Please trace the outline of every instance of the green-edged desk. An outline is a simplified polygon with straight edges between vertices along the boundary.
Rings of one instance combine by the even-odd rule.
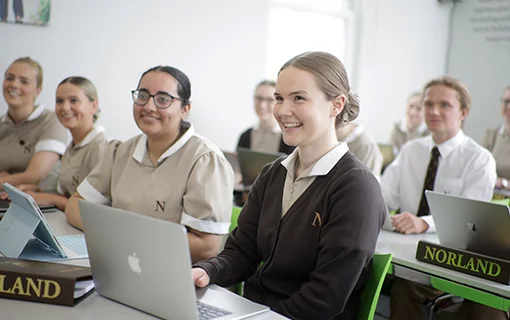
[[[436,234],[405,235],[389,231],[381,230],[376,249],[378,253],[393,253],[392,266],[392,274],[398,277],[425,284],[429,284],[440,290],[460,296],[482,304],[490,306],[504,311],[508,311],[510,306],[510,286],[497,283],[419,261],[415,257],[417,242],[423,240],[439,243]]]
[[[76,320],[113,319],[133,320],[144,319],[159,319],[150,315],[121,304],[98,295],[97,292],[94,292],[74,307],[70,307],[6,299],[0,299],[0,319],[33,320],[31,319],[46,320],[67,320],[71,319]],[[58,235],[80,234],[81,232],[68,224],[63,213],[58,211],[45,214],[54,232]],[[270,311],[250,318],[256,320],[288,319],[274,312]],[[69,263],[80,265],[89,266],[88,258],[79,260],[68,260]],[[227,290],[219,287],[214,286],[214,289],[221,290]]]

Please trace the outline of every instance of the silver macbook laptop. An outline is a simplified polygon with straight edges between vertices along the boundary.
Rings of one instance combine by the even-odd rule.
[[[186,229],[182,225],[118,209],[91,203],[81,200],[79,204],[96,290],[101,295],[148,313],[167,319],[186,320],[209,319],[243,319],[269,310],[269,308],[252,302],[231,292],[212,286],[197,290],[192,282],[191,261]],[[208,312],[214,316],[200,316]]]
[[[510,260],[510,214],[508,206],[495,203],[476,200],[434,192],[427,190],[426,195],[430,210],[435,223],[438,237],[441,244],[455,248],[471,251],[508,260]]]

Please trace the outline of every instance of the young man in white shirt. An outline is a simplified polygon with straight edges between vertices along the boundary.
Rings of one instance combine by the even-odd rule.
[[[434,221],[430,215],[424,192],[428,189],[469,198],[487,201],[491,199],[496,179],[495,161],[491,154],[469,137],[465,136],[462,130],[462,123],[469,113],[471,98],[465,86],[456,79],[445,76],[428,82],[423,91],[423,103],[425,111],[425,119],[430,135],[410,141],[403,146],[398,156],[386,169],[382,177],[381,183],[384,197],[390,210],[398,209],[401,213],[392,217],[392,223],[396,231],[405,234],[435,232]],[[425,301],[433,299],[443,293],[430,287],[397,278],[393,286],[391,301],[391,319],[424,319],[422,306]],[[465,301],[456,319],[507,319],[506,314],[500,311],[474,303]]]

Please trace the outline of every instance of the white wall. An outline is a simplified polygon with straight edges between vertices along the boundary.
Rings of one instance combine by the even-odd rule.
[[[54,94],[57,84],[68,75],[83,75],[92,80],[98,88],[102,113],[99,123],[105,126],[108,137],[126,140],[140,132],[133,121],[130,91],[135,88],[142,72],[155,65],[166,64],[177,67],[189,75],[192,85],[192,108],[190,118],[199,133],[207,137],[224,149],[234,150],[239,132],[256,122],[252,100],[254,87],[264,76],[267,30],[268,0],[196,0],[178,1],[156,0],[107,1],[95,0],[52,1],[51,21],[49,27],[40,27],[0,23],[0,71],[4,71],[15,58],[28,55],[42,63],[45,72],[44,88],[39,100],[52,110],[54,106]],[[0,100],[0,113],[6,112],[5,101]]]
[[[500,111],[500,99],[504,88],[510,84],[510,22],[508,18],[510,11],[510,0],[494,0],[490,1],[470,0],[465,0],[457,6],[454,13],[453,24],[453,39],[449,59],[449,73],[463,81],[468,88],[472,96],[472,109],[465,123],[465,132],[476,140],[480,142],[486,129],[495,127],[503,123]]]
[[[255,84],[264,77],[269,0],[175,0],[91,1],[68,0],[53,2],[50,25],[46,27],[25,26],[0,23],[0,70],[4,70],[16,57],[29,55],[41,62],[45,71],[44,89],[39,100],[53,109],[54,91],[59,81],[70,75],[83,75],[90,78],[98,86],[103,113],[99,122],[107,128],[108,137],[124,140],[140,132],[132,119],[132,104],[129,91],[136,86],[140,73],[157,64],[167,64],[175,66],[187,73],[191,80],[193,105],[190,118],[199,132],[227,150],[234,149],[239,133],[257,121],[252,108],[252,97]],[[404,116],[406,99],[409,93],[421,88],[426,81],[445,73],[447,49],[449,4],[440,4],[436,1],[380,0],[353,1],[361,17],[356,24],[355,41],[350,44],[354,53],[348,64],[353,90],[361,95],[361,110],[359,120],[379,142],[387,141],[392,124]],[[493,63],[494,60],[508,61],[509,49],[496,49],[487,51],[487,44],[473,35],[468,26],[471,9],[479,0],[465,0],[457,9],[455,16],[450,64],[450,72],[465,81],[473,94],[474,108],[466,124],[466,131],[478,139],[483,129],[498,121],[499,115],[495,112],[484,113],[482,106],[496,110],[501,89],[507,83],[503,75],[509,73],[510,64]],[[6,107],[3,98],[0,102],[0,112],[5,112]],[[488,71],[478,78],[479,66]],[[474,119],[480,119],[481,127],[475,126]]]
[[[421,89],[426,81],[445,73],[445,67],[449,5],[439,4],[434,0],[421,1],[397,0],[362,0],[357,1],[361,15],[359,41],[358,45],[359,50],[355,57],[354,76],[355,81],[352,85],[355,91],[360,94],[361,102],[361,108],[359,120],[378,142],[382,142],[388,139],[390,130],[393,123],[404,117],[407,96],[412,92]]]

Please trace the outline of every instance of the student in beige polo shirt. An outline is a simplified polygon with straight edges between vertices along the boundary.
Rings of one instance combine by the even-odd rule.
[[[64,79],[58,86],[56,92],[56,99],[55,112],[62,125],[70,131],[72,136],[72,142],[67,148],[62,158],[57,190],[59,194],[38,192],[37,188],[32,185],[23,185],[21,188],[29,192],[39,205],[56,205],[60,210],[64,210],[69,197],[74,193],[79,185],[97,164],[106,146],[107,141],[103,133],[103,128],[93,126],[99,115],[97,90],[91,81],[85,78],[75,76]]]
[[[43,105],[35,105],[35,101],[42,89],[43,73],[41,66],[30,58],[26,57],[15,60],[6,70],[3,83],[3,95],[8,107],[7,113],[0,117],[0,190],[3,190],[2,185],[4,181],[17,186],[23,184],[38,184],[43,182],[57,164],[66,147],[67,133],[56,117],[54,112],[45,109]],[[56,189],[56,178],[52,187]]]
[[[274,81],[268,80],[264,80],[257,85],[254,95],[254,108],[259,120],[258,125],[243,132],[239,138],[237,147],[252,149],[255,151],[270,153],[281,153],[290,154],[294,148],[285,144],[282,138],[282,134],[277,122],[273,115],[273,109],[275,104],[275,100],[273,96],[276,84]]]
[[[394,124],[390,136],[390,142],[393,146],[394,153],[397,154],[402,146],[408,141],[417,138],[427,136],[428,132],[424,119],[424,113],[422,103],[422,93],[418,91],[413,93],[408,97],[406,111],[406,118]]]
[[[346,141],[350,151],[362,162],[369,168],[376,177],[380,178],[383,162],[383,156],[375,139],[367,132],[365,130],[362,124],[350,123],[343,128],[337,131],[337,139],[340,141]]]
[[[510,188],[509,182],[510,178],[510,86],[505,88],[501,102],[502,102],[501,109],[502,116],[504,120],[504,124],[497,128],[491,129],[487,129],[486,133],[482,141],[482,146],[488,149],[492,154],[496,162],[496,168],[497,174],[496,187],[509,190]]]
[[[134,120],[143,133],[125,142],[114,141],[109,144],[99,164],[80,185],[66,207],[66,215],[70,224],[78,228],[83,228],[79,212],[78,200],[82,199],[182,224],[187,227],[192,260],[197,261],[211,257],[217,254],[220,248],[221,235],[228,234],[232,207],[232,199],[234,176],[231,166],[218,148],[208,140],[196,134],[192,125],[184,120],[191,109],[190,98],[191,93],[189,79],[184,73],[175,68],[167,66],[157,66],[146,71],[142,76],[136,90],[132,91]]]

